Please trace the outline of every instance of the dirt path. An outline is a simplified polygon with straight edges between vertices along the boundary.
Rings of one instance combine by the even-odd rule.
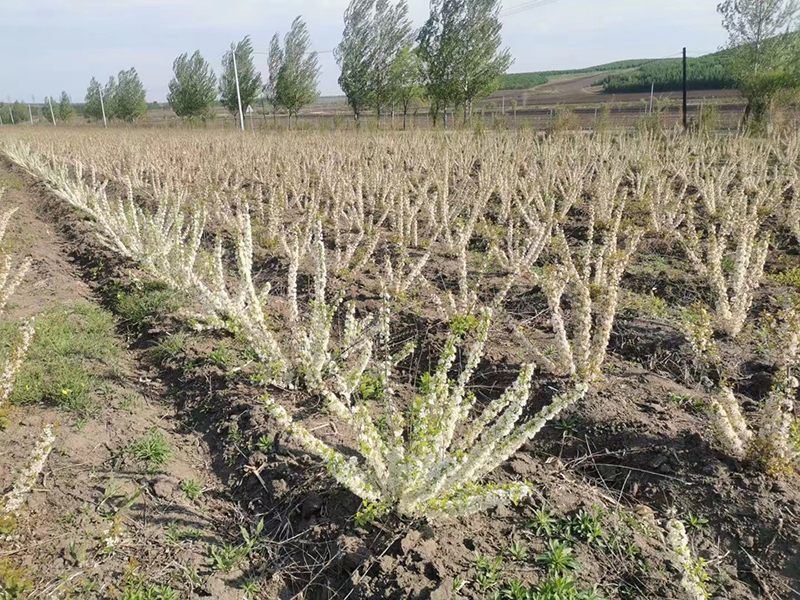
[[[7,429],[0,429],[0,495],[11,489],[47,423],[53,425],[54,448],[26,503],[0,537],[0,590],[11,587],[17,577],[19,588],[34,598],[115,598],[160,584],[181,592],[179,597],[241,598],[243,594],[223,576],[207,569],[207,544],[221,544],[220,533],[230,528],[234,510],[211,466],[209,451],[201,435],[182,424],[162,382],[155,380],[112,327],[105,343],[113,350],[113,359],[89,364],[97,385],[89,391],[94,408],[90,416],[76,415],[53,405],[55,401],[14,408]],[[0,160],[0,183],[8,188],[1,204],[18,208],[6,237],[6,248],[17,261],[27,255],[33,259],[32,268],[10,303],[2,322],[18,322],[32,316],[46,332],[38,331],[33,344],[51,342],[62,324],[81,318],[113,323],[90,285],[81,278],[86,272],[71,255],[75,240],[64,240],[47,216],[47,200],[24,178]],[[27,364],[37,362],[33,346]],[[62,335],[57,343],[70,343]]]

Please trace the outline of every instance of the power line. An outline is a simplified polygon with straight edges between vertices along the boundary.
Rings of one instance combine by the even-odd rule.
[[[504,17],[516,15],[533,9],[538,8],[558,2],[560,0],[529,0],[520,4],[501,10],[499,14],[500,17]]]

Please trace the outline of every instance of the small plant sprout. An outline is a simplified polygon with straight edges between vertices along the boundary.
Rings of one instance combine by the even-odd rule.
[[[180,488],[186,498],[192,501],[197,500],[203,493],[203,489],[200,483],[189,479],[183,479],[180,484]]]
[[[259,450],[260,451],[266,454],[270,453],[274,448],[274,440],[269,436],[265,434],[261,436],[257,439],[256,445]]]
[[[514,560],[519,562],[523,562],[527,560],[529,555],[527,546],[518,542],[513,543],[505,549],[505,555]]]
[[[572,549],[567,543],[551,539],[547,543],[547,550],[543,553],[537,556],[537,561],[543,563],[552,574],[564,574],[577,568],[578,564]]]
[[[156,471],[166,465],[170,460],[172,456],[172,448],[167,439],[161,431],[154,427],[143,437],[129,444],[128,449],[128,453],[134,460],[145,463],[148,471]]]

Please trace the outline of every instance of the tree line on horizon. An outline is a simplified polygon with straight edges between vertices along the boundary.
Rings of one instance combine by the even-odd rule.
[[[333,53],[341,71],[338,81],[356,121],[367,111],[374,111],[378,118],[387,111],[400,111],[405,119],[415,104],[425,100],[434,126],[449,114],[461,113],[464,123],[470,122],[475,102],[500,88],[512,60],[508,49],[501,49],[500,0],[431,0],[429,17],[419,31],[412,28],[406,0],[352,0],[344,14],[344,31]],[[268,104],[274,117],[283,110],[296,120],[300,110],[317,100],[319,71],[317,52],[310,51],[310,36],[302,17],[296,17],[282,41],[276,32],[269,45],[266,81],[255,66],[253,46],[248,35],[224,53],[219,79],[199,51],[175,58],[167,102],[183,120],[209,119],[217,102],[238,119],[257,102]],[[747,102],[744,119],[762,122],[777,100],[794,99],[800,90],[800,35],[797,31],[800,0],[724,0],[717,7],[729,36],[726,51],[691,60],[690,89],[736,87]],[[81,113],[89,119],[115,119],[132,123],[147,112],[146,93],[135,67],[111,77],[104,87],[92,77]],[[682,79],[680,60],[611,62],[622,70],[628,62],[637,69],[610,75],[603,82],[608,92],[648,91],[654,82],[656,91],[671,91]],[[36,109],[48,120],[68,120],[74,112],[69,96],[64,91],[50,112],[50,99]],[[22,123],[32,119],[32,104],[16,102],[0,105],[1,122]],[[531,82],[531,75],[547,76],[555,71],[536,74],[519,74],[517,85]]]

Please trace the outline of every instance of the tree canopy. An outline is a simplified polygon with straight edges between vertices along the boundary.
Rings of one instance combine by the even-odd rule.
[[[177,116],[184,118],[205,118],[209,115],[217,98],[217,83],[215,74],[208,63],[201,55],[199,51],[195,51],[190,58],[186,52],[176,58],[173,64],[174,75],[169,84],[169,90],[167,100]]]

